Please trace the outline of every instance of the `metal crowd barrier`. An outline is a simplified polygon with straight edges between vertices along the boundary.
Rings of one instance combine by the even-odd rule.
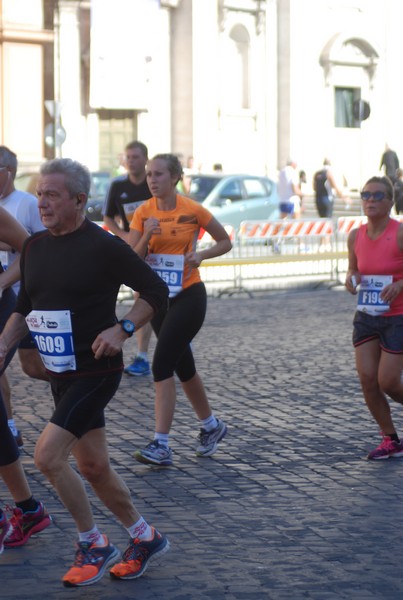
[[[267,290],[283,288],[292,283],[301,283],[310,282],[332,286],[344,283],[344,278],[348,264],[347,239],[350,231],[365,222],[366,216],[347,216],[334,219],[312,219],[261,221],[244,221],[236,232],[231,226],[225,226],[233,244],[232,250],[224,256],[203,261],[200,271],[209,293],[219,295],[243,292],[252,295],[252,290]],[[209,234],[205,233],[198,242],[198,248],[202,249],[210,246],[213,242]],[[132,293],[130,289],[123,286],[118,300],[132,299]],[[403,215],[393,217],[403,223]]]
[[[201,275],[209,290],[219,295],[245,292],[251,295],[252,291],[258,289],[267,290],[285,287],[291,283],[302,283],[309,281],[331,285],[342,284],[340,275],[347,271],[347,237],[350,230],[362,222],[362,217],[342,217],[338,219],[311,219],[263,221],[244,221],[238,231],[231,230],[233,245],[231,252],[222,257],[205,261],[201,264]],[[206,247],[212,240],[205,236],[199,242],[201,248]]]

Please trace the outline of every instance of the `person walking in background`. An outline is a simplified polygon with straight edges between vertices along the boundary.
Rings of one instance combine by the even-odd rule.
[[[129,226],[134,211],[147,199],[151,197],[146,178],[145,169],[148,158],[148,150],[146,145],[136,139],[125,146],[124,163],[127,169],[127,175],[115,178],[112,182],[105,201],[104,214],[104,223],[111,232],[128,242]],[[149,375],[151,371],[148,354],[152,328],[148,322],[144,327],[136,331],[137,351],[132,362],[125,369],[126,374],[134,376],[142,376]]]
[[[295,218],[300,218],[301,212],[301,204],[302,192],[299,183],[299,175],[296,168],[297,164],[295,160],[289,159],[285,167],[282,168],[279,173],[278,186],[278,194],[280,201],[279,207],[280,211],[280,218],[286,218],[290,217]]]
[[[403,169],[398,168],[396,171],[396,175],[394,183],[394,203],[396,214],[403,214]]]
[[[5,513],[0,507],[0,554],[7,548],[19,547],[27,542],[32,534],[38,533],[51,524],[51,518],[42,502],[35,499],[24,472],[19,456],[19,450],[14,436],[9,428],[6,409],[0,393],[0,476],[7,487],[15,503],[10,521]],[[15,305],[15,294],[11,286],[20,278],[19,259],[18,257],[8,270],[4,271],[0,262],[0,330],[2,330]],[[28,236],[24,229],[4,208],[0,207],[0,240],[20,253]],[[17,349],[14,345],[5,356],[3,365],[0,370],[0,374],[4,372]]]
[[[353,342],[355,349],[356,365],[365,401],[370,412],[380,429],[382,437],[380,445],[368,454],[368,459],[379,460],[403,456],[403,444],[398,435],[392,418],[388,397],[403,405],[403,385],[402,381],[403,355],[403,225],[389,216],[393,205],[393,188],[390,179],[386,177],[372,177],[365,184],[361,193],[364,213],[369,222],[350,232],[348,239],[349,263],[345,286],[350,293],[357,294],[357,284],[359,291],[356,311],[353,324]]]
[[[338,182],[334,172],[331,166],[331,162],[329,158],[325,158],[323,162],[323,168],[316,172],[313,179],[313,187],[315,194],[315,202],[319,218],[331,218],[333,214],[335,196],[343,200],[346,206],[349,206],[350,202],[349,197],[344,194],[342,187]]]
[[[17,155],[6,146],[0,146],[0,205],[20,223],[30,235],[44,229],[39,213],[36,196],[16,189],[14,183],[18,165]],[[19,344],[18,353],[22,369],[27,376],[48,382],[47,374],[31,335],[29,334]],[[0,388],[7,413],[9,426],[16,440],[19,447],[23,447],[23,441],[22,436],[15,423],[12,409],[11,392],[5,371],[0,378]],[[0,247],[0,258],[3,268],[6,269],[13,263],[17,256],[15,249],[3,243]],[[13,287],[15,294],[18,295],[19,287],[19,282],[16,282]]]
[[[74,562],[62,579],[65,586],[86,586],[99,580],[109,565],[116,563],[110,571],[112,578],[131,579],[141,576],[152,557],[167,551],[169,547],[168,539],[147,523],[134,506],[127,486],[111,466],[106,441],[104,410],[119,386],[123,365],[122,347],[125,341],[167,302],[168,286],[117,236],[111,235],[85,217],[85,207],[90,189],[91,177],[88,169],[76,161],[65,158],[52,160],[42,165],[37,190],[38,204],[42,221],[47,230],[32,235],[24,246],[21,257],[21,287],[16,307],[0,335],[0,369],[14,345],[30,328],[48,372],[55,408],[50,420],[41,434],[35,449],[35,463],[51,484],[76,523],[79,539]],[[131,538],[121,561],[119,551],[96,526],[89,498],[79,472],[88,481],[100,500],[122,523]],[[122,283],[138,291],[139,297],[123,319],[118,323],[115,312],[118,293]],[[78,473],[69,463],[70,454],[76,459]]]
[[[385,144],[385,149],[382,155],[380,165],[380,170],[384,169],[385,175],[390,178],[393,183],[396,178],[396,171],[400,166],[399,159],[397,153],[388,146],[388,144]]]
[[[196,370],[190,343],[201,328],[206,314],[207,298],[205,287],[201,280],[198,268],[203,260],[224,254],[231,249],[231,241],[223,226],[200,204],[177,193],[177,184],[182,175],[182,166],[177,157],[171,154],[158,154],[150,162],[147,169],[147,180],[153,196],[136,211],[130,226],[130,245],[141,256],[145,258],[156,272],[168,283],[170,292],[169,304],[161,308],[152,320],[152,326],[158,338],[152,366],[155,385],[155,429],[153,441],[135,453],[135,457],[139,462],[165,466],[172,465],[172,451],[169,445],[169,435],[175,411],[176,395],[175,372],[200,422],[199,446],[195,452],[200,456],[212,456],[227,430],[225,423],[215,417],[209,404],[203,384]],[[196,243],[201,226],[209,233],[215,242],[211,247],[197,252]]]

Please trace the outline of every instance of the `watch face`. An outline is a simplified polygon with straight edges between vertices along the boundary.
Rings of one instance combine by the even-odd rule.
[[[124,320],[121,322],[123,330],[128,333],[133,333],[135,329],[135,327],[134,323],[129,320]]]

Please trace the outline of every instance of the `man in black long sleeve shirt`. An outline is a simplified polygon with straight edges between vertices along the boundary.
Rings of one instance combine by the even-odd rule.
[[[120,552],[96,526],[87,494],[81,478],[68,462],[70,453],[74,455],[79,470],[104,504],[123,524],[130,536],[130,542],[121,562],[114,565],[110,571],[111,576],[120,579],[132,579],[142,575],[150,557],[166,552],[170,546],[167,538],[147,523],[134,506],[128,488],[110,465],[105,433],[104,409],[118,388],[123,367],[122,346],[136,329],[144,325],[167,300],[168,287],[131,249],[125,242],[85,219],[84,212],[90,186],[90,176],[87,167],[69,159],[55,159],[42,166],[37,188],[38,204],[42,221],[47,230],[33,235],[25,243],[21,257],[21,288],[15,312],[11,316],[0,337],[0,367],[8,351],[27,331],[27,324],[36,342],[49,376],[55,409],[36,446],[35,463],[49,480],[77,525],[79,539],[74,564],[63,577],[64,586],[88,585],[99,580],[107,568],[118,560]],[[138,291],[139,297],[122,321],[117,321],[115,314],[117,295],[121,284],[125,284]]]

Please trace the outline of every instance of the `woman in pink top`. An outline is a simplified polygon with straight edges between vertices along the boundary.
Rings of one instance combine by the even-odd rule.
[[[387,177],[373,177],[366,182],[361,193],[364,213],[367,217],[368,222],[351,231],[348,239],[349,265],[345,284],[348,291],[356,295],[358,287],[357,311],[354,318],[353,343],[355,348],[356,366],[367,407],[381,430],[382,441],[378,447],[369,453],[368,459],[377,460],[403,456],[403,445],[398,436],[392,420],[388,397],[403,405],[403,386],[401,378],[403,364],[403,225],[389,216],[393,203],[393,185]]]

